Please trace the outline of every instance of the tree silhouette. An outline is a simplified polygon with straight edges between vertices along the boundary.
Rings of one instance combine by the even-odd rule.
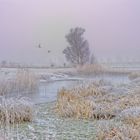
[[[90,53],[88,41],[85,39],[84,39],[83,35],[85,31],[85,29],[78,27],[74,28],[72,28],[69,33],[65,36],[67,41],[69,44],[70,45],[66,48],[65,48],[63,52],[68,62],[72,62],[70,63],[75,64],[78,65],[76,64],[82,65],[88,62],[89,61]]]

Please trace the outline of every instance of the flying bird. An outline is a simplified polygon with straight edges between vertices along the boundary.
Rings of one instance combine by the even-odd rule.
[[[48,50],[48,54],[49,53],[52,51]]]
[[[42,48],[41,44],[40,44],[36,47],[38,48]],[[51,50],[48,50],[48,53],[51,53]]]
[[[38,48],[42,48],[40,44],[39,43]]]
[[[41,44],[39,44],[34,47],[38,48],[42,48]]]

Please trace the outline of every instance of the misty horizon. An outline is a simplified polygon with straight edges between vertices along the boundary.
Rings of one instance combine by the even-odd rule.
[[[88,41],[91,49],[99,61],[108,60],[113,61],[117,60],[121,60],[125,61],[130,60],[139,60],[140,58],[139,51],[140,53],[140,40],[139,42],[140,30],[139,26],[140,24],[140,15],[139,17],[140,10],[139,8],[140,4],[139,0],[130,1],[132,0],[119,0],[115,1],[109,0],[103,1],[93,0],[84,0],[81,2],[80,0],[74,1],[75,0],[67,1],[61,0],[57,2],[53,0],[35,0],[37,1],[29,0],[31,1],[23,0],[20,1],[16,0],[0,0],[0,50],[0,61],[4,60],[14,62],[33,64],[63,63],[66,61],[62,52],[66,48],[68,44],[65,39],[65,35],[69,32],[70,28],[81,27],[86,29],[86,32],[84,36]],[[41,48],[36,47],[41,43]],[[48,54],[48,50],[52,50],[50,54]]]

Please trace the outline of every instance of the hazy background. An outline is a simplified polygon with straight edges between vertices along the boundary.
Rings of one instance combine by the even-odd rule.
[[[70,28],[73,27],[80,26],[86,29],[85,37],[88,39],[90,46],[99,60],[110,60],[115,61],[116,59],[121,60],[140,60],[140,0],[0,0],[0,61],[4,60],[25,63],[41,64],[56,63],[64,63],[64,58],[62,54],[63,49],[68,45],[64,37],[69,31]],[[42,49],[37,48],[37,47],[40,42]],[[52,50],[50,54],[48,54],[48,50]]]

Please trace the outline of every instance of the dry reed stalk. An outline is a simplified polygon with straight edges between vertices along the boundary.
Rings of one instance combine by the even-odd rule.
[[[96,140],[138,140],[140,139],[140,135],[138,131],[135,129],[134,129],[128,125],[126,125],[118,123],[119,124],[111,123],[108,123],[104,124],[100,124],[99,128],[98,129],[97,135],[96,136]]]
[[[58,93],[57,101],[56,106],[57,112],[60,116],[67,117],[73,117],[91,119],[91,118],[96,119],[111,119],[115,117],[124,110],[132,107],[139,106],[140,106],[140,97],[139,90],[133,90],[128,92],[130,93],[115,95],[116,94],[111,94],[106,91],[103,91],[101,87],[94,84],[88,84],[90,85],[85,85],[79,86],[70,90],[64,89],[60,90]]]
[[[65,117],[69,117],[84,118],[90,118],[94,115],[92,114],[95,106],[94,102],[91,102],[93,101],[87,99],[83,99],[83,97],[81,97],[81,94],[77,94],[77,95],[73,92],[72,91],[74,90],[70,90],[68,91],[64,89],[63,89],[59,92],[58,96],[56,106],[57,113],[61,116]],[[78,93],[80,93],[79,91]]]
[[[126,123],[126,124],[130,124],[131,126],[135,126],[140,127],[140,107],[133,107],[126,109],[122,111],[119,115],[119,119]]]
[[[37,89],[38,85],[38,81],[37,78],[33,72],[31,72],[27,69],[18,69],[17,74],[16,72],[15,85],[17,89],[17,90],[21,91],[25,91],[25,90],[29,91],[33,91]]]
[[[90,118],[99,119],[110,119],[115,116],[113,115],[115,114],[111,114],[106,107],[106,112],[104,106],[101,107],[101,106],[95,104],[95,101],[90,97],[96,97],[94,98],[101,97],[105,94],[93,85],[91,84],[89,85],[85,87],[80,87],[69,90],[63,89],[59,91],[57,99],[56,108],[57,113],[61,116],[66,117],[72,117],[81,118],[92,119]]]
[[[132,95],[132,93],[124,96],[125,97],[120,98],[116,103],[116,105],[118,105],[121,110],[122,110],[132,107],[136,106],[140,106],[140,95],[135,93],[135,91]]]
[[[104,72],[104,71],[103,67],[99,64],[86,64],[82,66],[78,66],[77,68],[77,72],[81,74],[99,74]]]
[[[17,73],[16,74],[14,79],[10,80],[6,80],[4,79],[0,80],[0,95],[4,95],[14,93],[28,93],[37,91],[38,87],[38,80],[34,73],[31,72],[27,69],[18,69]]]
[[[7,99],[3,97],[1,97],[0,102],[0,122],[6,124],[4,123],[8,124],[11,123],[15,123],[19,122],[17,123],[28,121],[32,121],[33,117],[33,104],[29,102],[29,100],[25,98],[9,98]]]

